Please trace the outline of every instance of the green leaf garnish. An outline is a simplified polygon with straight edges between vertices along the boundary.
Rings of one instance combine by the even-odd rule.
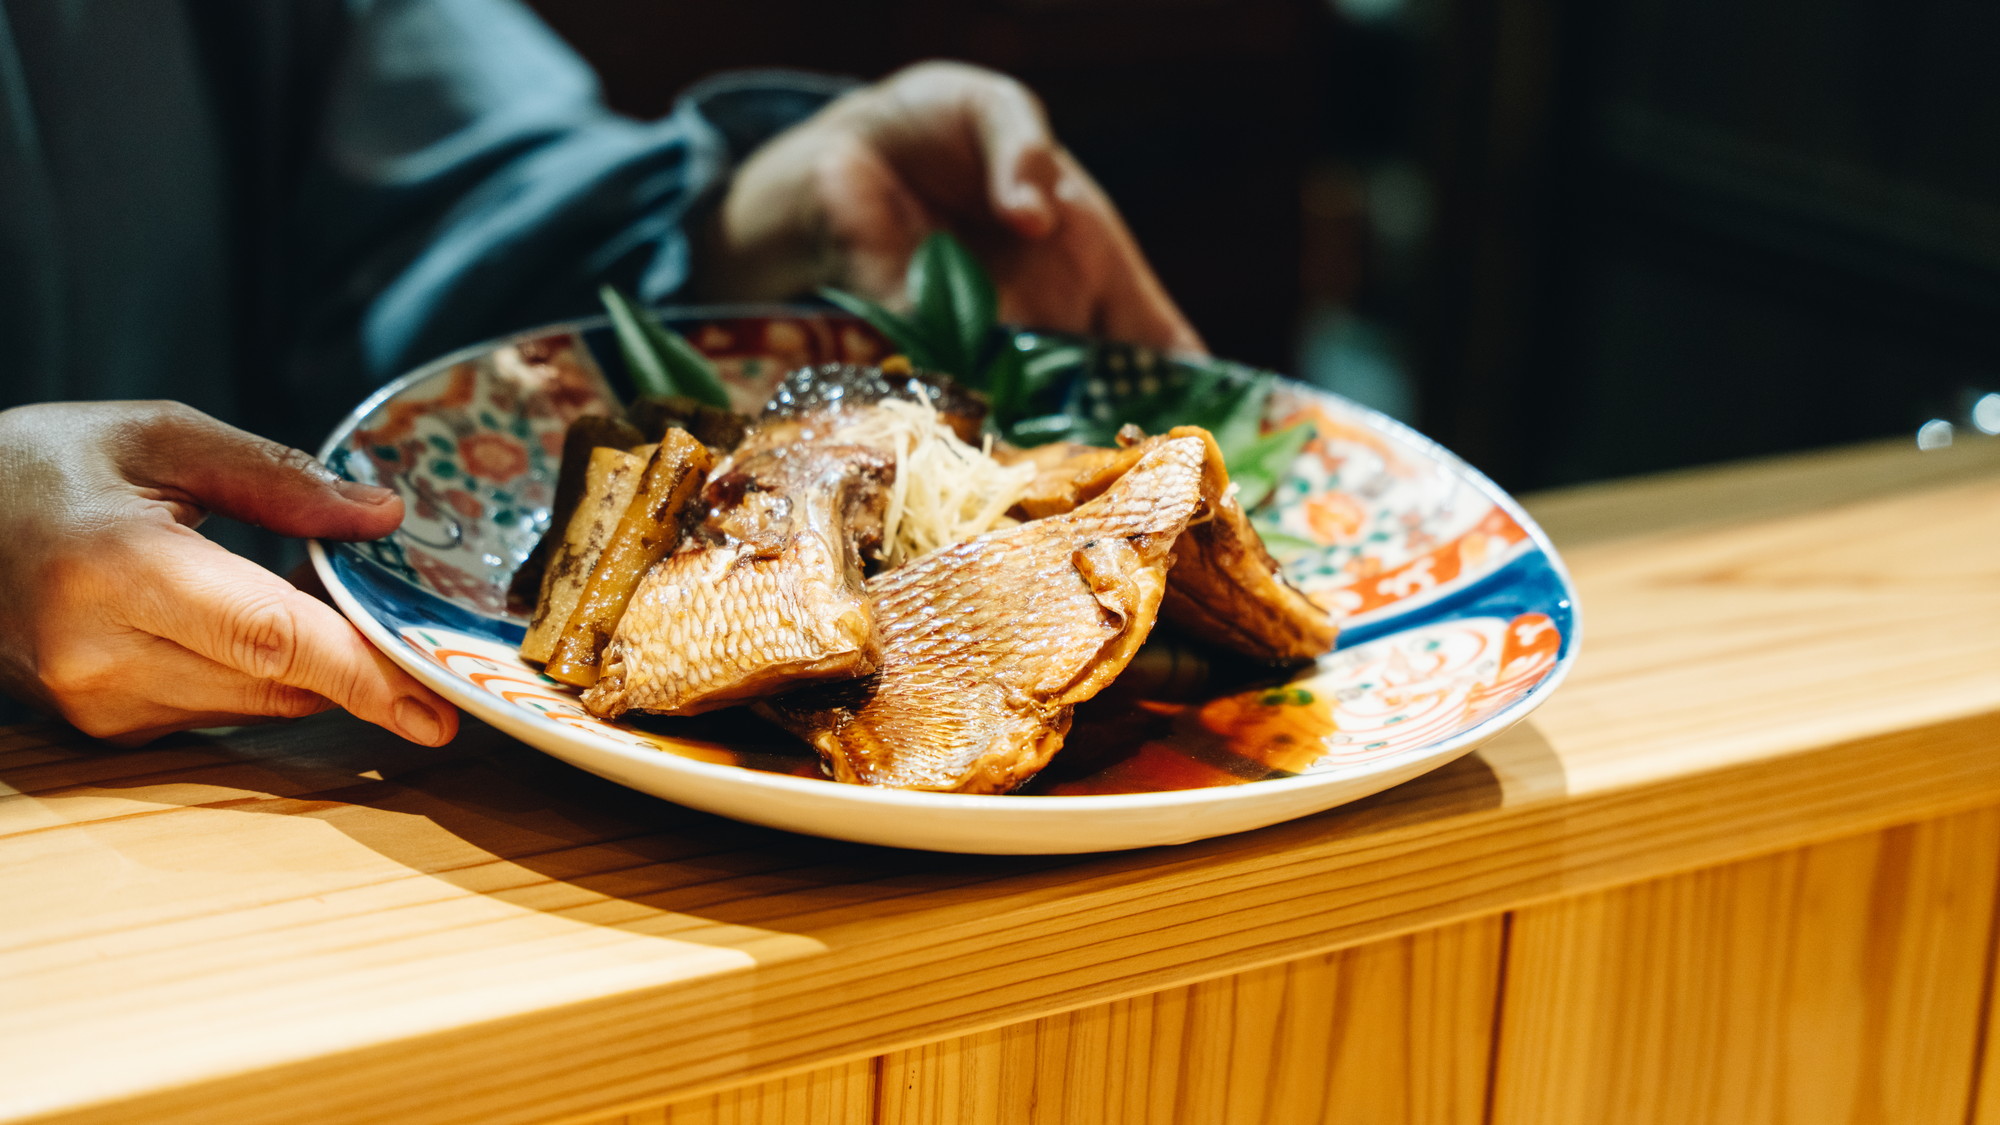
[[[1025,360],[1019,350],[1009,344],[1003,346],[987,369],[987,389],[991,406],[991,413],[1000,429],[1009,429],[1017,421],[1027,394]]]
[[[942,230],[928,236],[913,254],[905,278],[910,315],[900,314],[864,297],[829,287],[819,292],[829,302],[869,323],[919,368],[947,374],[989,398],[989,426],[1006,440],[1025,447],[1063,440],[1109,446],[1122,425],[1132,423],[1153,434],[1181,425],[1200,426],[1214,434],[1246,510],[1265,500],[1314,432],[1304,423],[1267,435],[1260,431],[1275,377],[1263,374],[1243,378],[1222,367],[1197,367],[1177,386],[1120,401],[1114,418],[1084,417],[1077,402],[1055,414],[1041,397],[1091,354],[1084,346],[997,335],[997,294],[990,277],[964,245]]]
[[[1323,545],[1310,539],[1288,533],[1272,527],[1259,525],[1258,530],[1259,536],[1274,558],[1282,564],[1288,563],[1304,556],[1321,552],[1325,549]]]
[[[906,295],[916,312],[917,322],[936,344],[947,345],[946,370],[979,380],[991,389],[996,372],[981,363],[997,320],[997,294],[988,273],[962,244],[946,232],[938,231],[928,236],[912,256],[906,275]],[[1005,360],[1004,353],[995,357],[995,363]]]
[[[941,353],[926,331],[915,322],[869,299],[834,288],[821,288],[820,295],[834,305],[864,320],[882,334],[917,367],[956,375],[943,364]]]
[[[917,367],[950,375],[969,388],[992,393],[996,366],[1010,364],[1011,347],[1002,346],[987,355],[997,321],[997,295],[989,275],[965,247],[949,234],[939,230],[926,237],[912,256],[904,282],[912,312],[907,317],[865,297],[834,288],[821,288],[820,295],[845,311],[862,318],[882,334]],[[1012,370],[997,373],[1012,379]]]
[[[1045,344],[1025,352],[1017,345],[1014,350],[1023,354],[1023,386],[1026,393],[1032,395],[1047,389],[1067,370],[1087,362],[1089,355],[1088,348],[1073,344]]]
[[[1245,510],[1253,509],[1267,498],[1315,432],[1311,423],[1301,422],[1281,430],[1264,435],[1234,451],[1223,449],[1231,480],[1239,486],[1238,501]]]
[[[1063,440],[1080,440],[1074,436],[1077,432],[1077,420],[1068,414],[1052,414],[1022,419],[1010,429],[1018,444],[1033,446]]]
[[[1234,388],[1217,389],[1209,423],[1201,423],[1211,431],[1226,454],[1233,450],[1245,450],[1258,441],[1265,409],[1273,384],[1272,376],[1262,375],[1242,382]],[[1231,464],[1232,475],[1236,466]]]
[[[614,287],[603,284],[598,293],[610,316],[621,352],[640,394],[662,396],[682,396],[723,409],[731,408],[727,393],[711,362],[678,333],[660,323]]]

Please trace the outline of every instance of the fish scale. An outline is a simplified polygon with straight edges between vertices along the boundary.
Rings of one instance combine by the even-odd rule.
[[[1331,615],[1288,581],[1235,497],[1225,491],[1214,507],[1211,518],[1191,528],[1178,548],[1162,610],[1163,617],[1183,632],[1266,663],[1283,664],[1312,661],[1333,648],[1339,630]],[[1209,471],[1223,472],[1223,455],[1207,432],[1195,427],[1178,427],[1120,450],[1074,447],[1050,452],[1038,461],[1041,470],[1020,501],[1021,508],[1039,517],[1074,509],[1081,502],[1099,493],[1156,443],[1192,435],[1209,444]]]
[[[1098,497],[1068,512],[978,536],[876,577],[866,587],[882,650],[878,672],[855,683],[811,687],[768,702],[766,712],[817,747],[840,780],[906,788],[971,792],[1007,792],[1038,771],[1062,745],[1074,704],[1095,694],[1122,670],[1155,622],[1174,544],[1193,516],[1219,500],[1204,487],[1205,442],[1191,437],[1160,442]]]
[[[876,666],[876,641],[858,578],[859,562],[846,517],[854,494],[879,495],[886,467],[879,455],[854,447],[804,447],[761,451],[762,459],[739,458],[738,466],[790,502],[757,510],[757,539],[699,546],[662,560],[642,581],[605,652],[603,676],[582,698],[586,708],[611,717],[628,710],[688,715],[738,703],[800,680],[864,675]]]

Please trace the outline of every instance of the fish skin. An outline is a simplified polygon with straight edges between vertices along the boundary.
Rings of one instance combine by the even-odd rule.
[[[1178,559],[1169,575],[1162,615],[1179,631],[1269,664],[1308,663],[1333,650],[1339,627],[1331,615],[1286,579],[1233,494],[1228,494],[1215,506],[1215,518],[1191,530],[1177,551]]]
[[[1223,490],[1210,518],[1193,527],[1177,549],[1161,613],[1179,631],[1269,664],[1309,662],[1332,650],[1339,630],[1332,616],[1286,579],[1233,493]],[[1133,436],[1123,450],[1082,447],[1037,461],[1040,471],[1019,504],[1032,517],[1067,511],[1105,489],[1139,457],[1161,441],[1198,436],[1208,445],[1209,473],[1226,485],[1222,454],[1207,431],[1196,427],[1177,427],[1152,439]]]
[[[1063,743],[1075,704],[1096,694],[1123,669],[1149,633],[1158,613],[1175,544],[1189,523],[1217,499],[1205,486],[1204,445],[1195,438],[1179,438],[1157,444],[1098,497],[1066,513],[986,533],[874,577],[866,587],[882,648],[880,668],[864,680],[801,689],[766,702],[764,711],[820,750],[836,779],[861,784],[938,791],[997,794],[1015,788],[1042,768]]]
[[[894,466],[878,451],[859,446],[757,441],[754,434],[729,467],[715,474],[703,496],[709,510],[699,542],[659,562],[643,579],[606,650],[600,680],[582,696],[587,710],[609,718],[630,710],[675,715],[697,714],[771,693],[792,682],[865,675],[877,666],[878,646],[862,588],[861,549],[871,533],[879,539],[884,486]]]
[[[979,445],[987,408],[985,400],[948,379],[911,372],[893,375],[877,367],[843,363],[831,363],[792,371],[776,387],[761,416],[765,425],[775,419],[819,420],[890,399],[927,403],[937,410],[940,419],[966,444]]]
[[[703,519],[683,550],[661,561],[642,581],[604,654],[601,678],[582,698],[587,709],[606,718],[631,710],[689,716],[766,695],[795,683],[862,676],[875,669],[879,651],[863,590],[863,554],[879,546],[895,453],[854,437],[886,398],[932,402],[958,425],[978,426],[975,398],[915,377],[890,378],[874,367],[834,364],[793,371],[703,491]]]

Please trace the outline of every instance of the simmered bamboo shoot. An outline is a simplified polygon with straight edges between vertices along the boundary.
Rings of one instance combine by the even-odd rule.
[[[508,598],[516,607],[540,606],[545,573],[584,494],[587,472],[594,448],[631,449],[647,441],[639,429],[622,419],[588,414],[573,421],[566,431],[547,532],[512,577]]]
[[[597,680],[602,653],[646,571],[678,546],[682,535],[682,512],[698,493],[713,462],[706,446],[685,430],[668,429],[655,450],[620,521],[591,568],[588,579],[546,664],[546,674],[562,682],[586,688]]]
[[[527,660],[548,661],[602,552],[613,536],[640,485],[649,458],[638,453],[600,446],[589,451],[585,470],[575,475],[582,484],[573,510],[560,535],[552,529],[542,542],[555,545],[541,582],[535,612],[520,651]]]

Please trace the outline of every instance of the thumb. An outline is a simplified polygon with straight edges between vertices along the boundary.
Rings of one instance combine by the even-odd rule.
[[[830,241],[841,250],[842,262],[835,282],[869,297],[894,301],[901,292],[909,258],[924,236],[939,224],[884,157],[874,147],[850,137],[834,142],[817,163],[815,184]]]
[[[987,171],[989,203],[995,217],[1021,237],[1037,240],[1053,233],[1059,218],[1053,194],[1060,176],[1059,150],[1040,104],[1026,88],[1011,79],[994,76],[970,89],[967,103]]]
[[[256,436],[184,406],[170,405],[140,429],[121,466],[133,483],[151,486],[206,510],[290,536],[350,540],[379,538],[393,532],[403,520],[403,503],[395,491],[342,479],[308,453]]]

